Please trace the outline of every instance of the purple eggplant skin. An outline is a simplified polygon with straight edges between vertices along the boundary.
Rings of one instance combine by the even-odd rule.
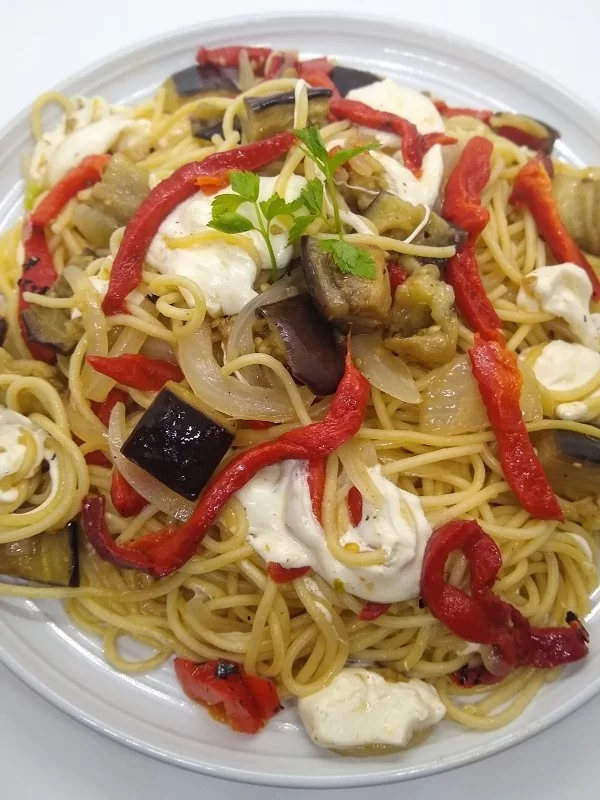
[[[28,581],[52,586],[79,587],[79,559],[78,524],[73,520],[58,532],[42,533],[24,540],[0,544],[0,574]]]
[[[193,394],[172,382],[168,382],[156,396],[126,440],[121,449],[124,456],[177,493],[191,501],[196,500],[228,451],[234,437],[234,432],[212,416],[208,415]]]
[[[316,395],[321,397],[333,394],[336,390],[344,372],[344,352],[337,340],[332,328],[317,311],[307,293],[301,294],[269,304],[258,309],[258,313],[268,321],[269,325],[279,336],[285,350],[289,369],[296,380],[305,385]]]
[[[224,93],[235,95],[239,91],[237,86],[221,68],[211,65],[194,65],[171,75],[171,79],[179,97],[193,96],[199,94],[209,95],[213,94]]]
[[[370,72],[342,66],[334,66],[331,71],[330,77],[340,94],[344,97],[352,90],[366,86],[381,80],[381,77]]]

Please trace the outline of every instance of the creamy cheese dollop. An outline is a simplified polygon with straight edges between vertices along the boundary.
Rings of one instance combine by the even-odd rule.
[[[444,132],[444,124],[441,116],[429,98],[413,89],[399,86],[392,79],[385,79],[351,91],[347,95],[348,99],[359,101],[375,109],[390,112],[407,119],[415,125],[420,133]],[[393,157],[377,151],[372,153],[373,157],[380,162],[385,171],[389,185],[389,191],[415,205],[433,206],[440,190],[444,170],[441,145],[435,145],[424,155],[421,178],[417,178],[410,170],[403,166],[400,152]],[[401,139],[397,135],[368,128],[360,128],[361,132],[375,137],[386,148],[401,148]]]
[[[58,182],[69,170],[76,166],[87,156],[106,153],[113,148],[135,159],[143,157],[149,150],[151,124],[149,120],[132,120],[132,110],[124,106],[110,105],[101,97],[75,97],[75,110],[64,117],[55,128],[43,134],[35,147],[29,170],[30,179],[42,186],[51,186]]]
[[[207,196],[200,192],[181,204],[164,220],[152,242],[146,257],[147,262],[163,273],[179,275],[190,279],[200,287],[204,294],[208,311],[214,317],[222,312],[227,315],[238,313],[251,300],[257,295],[253,285],[260,269],[270,269],[271,264],[265,242],[256,230],[237,235],[248,238],[256,248],[260,257],[259,265],[244,249],[223,241],[198,244],[190,248],[170,248],[164,237],[183,237],[211,229],[206,226],[212,217],[211,204],[216,195],[232,192],[229,187],[214,195]],[[287,245],[288,231],[279,226],[278,231],[269,235],[279,270],[285,268],[292,258],[293,248]],[[307,180],[301,176],[293,175],[289,178],[284,195],[287,202],[291,202],[298,197]],[[260,177],[259,200],[264,201],[273,195],[277,177]],[[257,224],[255,211],[251,203],[242,203],[237,212]]]
[[[54,454],[49,454],[45,449],[45,443],[47,439],[47,433],[28,418],[11,409],[0,405],[0,502],[13,502],[17,499],[18,493],[17,489],[11,486],[11,479],[23,470],[28,452],[33,448],[34,456],[27,473],[24,477],[30,478],[35,474],[44,458],[50,460],[54,458]]]
[[[371,478],[384,497],[384,504],[380,509],[363,500],[363,515],[358,527],[347,530],[340,540],[341,544],[356,543],[361,551],[383,548],[386,557],[383,564],[369,567],[351,568],[339,562],[329,551],[322,527],[313,513],[307,479],[307,465],[305,461],[289,460],[262,470],[235,495],[246,511],[249,524],[248,541],[264,560],[290,567],[310,566],[327,582],[341,581],[346,591],[362,599],[380,602],[393,602],[415,598],[418,594],[421,569],[425,547],[432,531],[425,516],[418,497],[397,487],[381,474],[380,465],[368,469]]]
[[[437,724],[445,715],[446,709],[434,687],[420,680],[413,679],[407,682],[392,683],[385,680],[381,675],[363,668],[344,668],[328,686],[311,695],[298,699],[298,710],[302,721],[311,739],[317,746],[341,750],[370,745],[389,745],[397,747],[406,747],[415,734]]]
[[[600,353],[578,343],[572,343],[554,339],[545,346],[533,366],[534,373],[538,381],[551,397],[553,393],[573,392],[580,390],[600,375]],[[556,408],[556,416],[561,419],[577,421],[586,418],[588,411],[586,400],[599,396],[600,392],[596,390],[585,397],[568,402],[559,403]]]
[[[562,264],[537,268],[525,277],[517,295],[517,307],[527,311],[543,311],[554,316],[562,318],[568,325],[576,338],[583,344],[595,351],[600,351],[600,314],[590,312],[590,303],[592,295],[592,284],[584,270],[575,264],[567,262]]]

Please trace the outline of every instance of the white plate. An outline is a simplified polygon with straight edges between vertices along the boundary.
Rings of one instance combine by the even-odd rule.
[[[490,733],[475,733],[445,721],[425,744],[398,756],[372,759],[343,758],[313,747],[299,727],[293,710],[286,710],[257,737],[239,735],[216,723],[181,695],[170,664],[148,676],[130,677],[115,672],[104,663],[99,642],[71,626],[58,602],[0,602],[0,659],[37,692],[73,717],[142,752],[215,776],[260,784],[296,787],[348,787],[397,781],[438,772],[478,760],[524,740],[565,716],[600,690],[600,654],[595,647],[584,663],[566,670],[561,679],[548,685],[523,715],[509,727]],[[582,105],[526,68],[508,63],[497,56],[456,38],[387,20],[307,14],[277,17],[263,16],[207,24],[131,49],[80,74],[59,88],[68,94],[102,94],[114,102],[141,100],[174,71],[192,63],[197,46],[246,43],[300,49],[306,56],[328,54],[345,64],[361,67],[398,79],[401,84],[434,91],[452,104],[519,110],[548,121],[564,133],[557,152],[575,164],[600,163],[600,121]],[[20,152],[30,144],[27,120],[24,114],[0,132],[0,226],[4,229],[20,215],[23,186],[19,176]],[[593,640],[600,638],[600,623],[593,613],[587,621]],[[600,607],[600,595],[595,595],[594,612]]]

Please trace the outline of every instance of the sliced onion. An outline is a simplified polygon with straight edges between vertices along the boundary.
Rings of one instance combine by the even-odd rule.
[[[287,393],[283,390],[246,384],[231,376],[223,376],[221,369],[214,356],[209,325],[205,321],[196,333],[181,341],[178,352],[180,366],[193,391],[204,403],[222,413],[237,419],[249,419],[282,422],[295,419],[296,415]]]
[[[126,437],[125,418],[125,406],[121,403],[117,403],[111,413],[108,432],[108,441],[111,454],[115,466],[131,486],[150,503],[169,516],[180,521],[188,520],[193,512],[195,505],[170,489],[147,472],[127,459],[120,451]]]
[[[444,435],[460,434],[482,430],[491,426],[475,380],[472,375],[468,355],[459,355],[449,363],[432,371],[422,392],[422,403],[419,409],[419,428],[430,433]],[[532,370],[525,364],[519,363],[523,379],[523,386],[521,396],[521,408],[526,422],[542,419],[542,408],[537,382]]]
[[[359,369],[372,385],[389,395],[405,403],[414,404],[421,402],[420,394],[407,366],[399,357],[392,354],[384,345],[379,333],[372,333],[353,337],[351,346],[354,359]]]
[[[255,352],[252,327],[256,319],[256,310],[262,306],[288,298],[297,294],[299,289],[294,285],[294,280],[290,275],[278,281],[266,291],[260,294],[248,303],[244,307],[238,315],[231,329],[226,348],[226,360],[231,361],[240,356]],[[262,373],[260,367],[247,367],[242,370],[243,378],[253,385],[260,385]]]
[[[384,503],[383,495],[372,479],[368,471],[368,467],[377,465],[377,456],[370,444],[356,439],[352,439],[344,444],[337,450],[348,479],[371,504],[380,508]],[[374,462],[371,458],[375,456]]]
[[[483,645],[481,649],[481,657],[484,665],[491,674],[498,677],[504,677],[512,671],[513,667],[509,665],[501,655],[499,649],[492,645]]]

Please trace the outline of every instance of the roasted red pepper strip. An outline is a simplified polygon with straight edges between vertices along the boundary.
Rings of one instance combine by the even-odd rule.
[[[493,586],[502,564],[501,554],[494,540],[484,532],[476,521],[453,521],[434,531],[426,547],[421,576],[421,594],[432,614],[455,634],[466,640],[495,646],[508,667],[527,666],[538,668],[550,668],[582,659],[588,652],[586,641],[579,631],[569,627],[549,628],[532,628],[527,620],[517,609],[494,594]],[[448,557],[454,551],[461,551],[469,563],[470,595],[446,581],[445,574]]]
[[[246,427],[255,430],[263,430],[271,428],[275,423],[263,420],[246,420],[245,423]]]
[[[341,96],[337,88],[332,80],[329,76],[329,72],[320,69],[308,62],[303,63],[301,61],[297,66],[298,75],[311,87],[319,87],[331,89],[333,99],[339,99]],[[329,65],[329,71],[331,70],[331,65]]]
[[[122,517],[130,517],[134,516],[140,512],[148,505],[148,501],[143,497],[132,487],[118,470],[115,467],[113,470],[111,484],[111,499],[115,508]]]
[[[456,255],[448,261],[445,277],[454,290],[457,305],[468,324],[485,338],[503,341],[502,324],[485,291],[480,275],[475,253],[475,241],[489,221],[489,212],[481,206],[481,194],[489,179],[492,145],[486,138],[476,136],[469,140],[447,182],[442,208],[442,216],[469,233],[467,241]]]
[[[111,463],[101,450],[95,450],[85,455],[84,458],[87,464],[89,465],[105,467],[111,467]]]
[[[467,664],[449,675],[450,680],[456,685],[465,688],[472,688],[478,686],[484,686],[493,685],[501,681],[506,676],[498,676],[493,674],[488,671],[483,663],[471,665]]]
[[[470,236],[468,241],[464,244],[459,252],[448,261],[445,271],[445,279],[453,288],[457,306],[465,320],[471,328],[480,333],[483,338],[503,342],[502,325],[499,317],[487,295],[483,286],[475,253],[475,246]]]
[[[493,144],[482,136],[474,136],[467,142],[455,167],[449,177],[445,188],[442,209],[442,216],[471,235],[478,236],[483,230],[489,221],[489,212],[481,206],[481,194],[490,178]]]
[[[87,362],[94,370],[115,380],[120,384],[143,391],[159,391],[167,381],[180,382],[183,378],[183,374],[178,365],[166,360],[149,358],[141,354],[125,354],[115,357],[87,356]]]
[[[391,113],[377,110],[361,102],[347,99],[332,99],[329,106],[330,115],[335,119],[347,119],[356,124],[379,130],[392,132],[402,137],[402,153],[404,165],[418,177],[420,177],[423,157],[429,148],[438,143],[454,143],[456,140],[443,134],[436,134],[435,138],[422,136],[415,125],[407,119]]]
[[[478,384],[480,393],[498,444],[499,455],[505,478],[521,504],[533,517],[541,519],[563,520],[563,513],[530,441],[523,419],[520,404],[522,381],[515,354],[495,341],[485,341],[476,333],[474,346],[469,350],[472,373]]]
[[[198,190],[197,179],[203,176],[225,175],[234,170],[254,171],[266,166],[287,153],[295,141],[293,132],[286,132],[266,139],[225,152],[212,154],[200,162],[192,162],[181,167],[155,187],[144,200],[127,226],[112,268],[108,290],[103,302],[103,310],[108,316],[126,310],[123,305],[126,296],[140,285],[143,259],[161,223],[179,204],[193,195]]]
[[[129,396],[125,391],[114,387],[108,394],[105,400],[100,402],[92,402],[91,407],[95,414],[106,427],[109,425],[111,412],[117,403],[126,403]]]
[[[387,267],[392,298],[394,297],[396,289],[406,281],[408,277],[408,272],[400,265],[392,261],[388,261],[386,265]]]
[[[271,80],[279,77],[285,63],[285,58],[283,52],[275,52],[270,55],[265,64],[264,75],[265,80]]]
[[[267,566],[267,572],[269,576],[275,583],[280,584],[287,583],[304,576],[311,571],[311,567],[287,568],[274,562],[269,562]]]
[[[202,65],[209,64],[220,67],[230,67],[234,68],[239,66],[240,51],[244,50],[247,52],[250,62],[255,72],[262,73],[266,62],[272,51],[271,48],[263,47],[241,46],[230,46],[210,49],[202,47],[197,51],[196,60],[198,64]]]
[[[205,195],[212,195],[229,185],[229,175],[224,173],[211,176],[201,176],[196,179],[196,184]]]
[[[80,164],[69,171],[57,184],[52,187],[44,198],[31,213],[30,218],[32,225],[41,227],[48,224],[57,217],[69,200],[76,196],[78,192],[93,185],[99,181],[107,164],[111,160],[111,155],[92,155],[83,159]]]
[[[600,281],[594,269],[570,235],[561,220],[555,200],[552,193],[552,183],[541,159],[536,156],[521,168],[514,181],[510,202],[518,207],[526,206],[534,217],[538,229],[558,263],[570,262],[576,264],[585,270],[592,283],[594,301],[600,301]]]
[[[261,469],[287,459],[313,459],[327,456],[357,433],[361,425],[367,406],[370,388],[368,382],[353,364],[351,358],[347,355],[344,375],[338,386],[329,410],[324,420],[283,434],[274,440],[262,443],[237,455],[207,485],[191,518],[178,528],[167,528],[154,534],[149,534],[133,542],[120,545],[111,537],[104,520],[104,500],[100,497],[88,496],[84,498],[82,510],[82,524],[87,537],[102,557],[123,568],[139,569],[155,576],[166,576],[179,568],[194,555],[206,532],[230,497],[247,483]]]
[[[317,57],[303,61],[297,61],[295,65],[296,68],[299,73],[303,70],[316,71],[329,75],[334,66],[327,57]]]
[[[354,486],[352,486],[349,491],[347,497],[347,501],[350,519],[352,526],[357,527],[360,523],[362,519],[363,509],[363,502],[362,497],[358,489]]]
[[[326,458],[317,458],[309,461],[307,480],[313,513],[320,523],[322,520],[322,507],[325,488],[326,466]]]
[[[381,603],[368,601],[363,606],[358,615],[358,619],[365,621],[372,621],[378,618],[387,612],[392,605],[389,603]]]
[[[494,113],[492,110],[480,110],[462,107],[450,107],[442,100],[435,100],[434,104],[439,113],[444,117],[449,118],[455,116],[468,116],[479,120],[487,124],[490,120]]]
[[[193,700],[216,712],[215,717],[228,723],[233,730],[250,734],[256,733],[264,727],[265,723],[281,709],[275,686],[267,679],[246,674],[240,665],[225,661],[211,661],[199,664],[177,657],[174,662],[176,674],[186,694]]]
[[[19,300],[18,302],[19,322],[23,339],[34,359],[51,364],[56,362],[56,353],[52,348],[35,342],[28,341],[28,332],[21,318],[21,312],[28,308],[30,304],[23,299],[23,292],[29,292],[40,294],[45,294],[57,278],[43,228],[33,227],[24,242],[25,259],[23,264],[22,275],[18,281]]]

